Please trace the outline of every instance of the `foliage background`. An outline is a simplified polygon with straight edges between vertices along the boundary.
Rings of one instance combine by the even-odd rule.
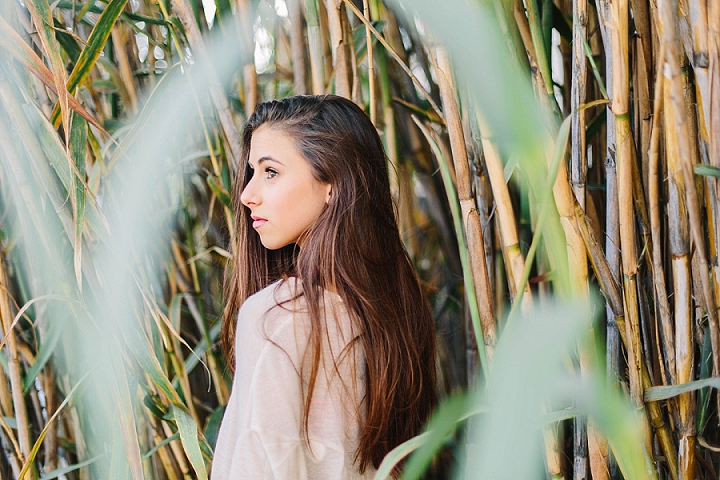
[[[4,1],[0,17],[0,314],[4,338],[0,347],[1,478],[205,478],[231,379],[218,345],[224,269],[233,228],[229,191],[239,155],[239,131],[258,101],[295,94],[334,93],[351,98],[370,114],[385,143],[402,234],[435,313],[439,346],[437,363],[443,396],[448,398],[425,433],[388,457],[386,467],[416,448],[403,475],[416,479],[431,464],[427,477],[508,478],[717,478],[719,439],[714,375],[720,370],[720,339],[715,304],[720,298],[717,255],[720,116],[720,5],[708,0],[518,0],[462,2],[347,0]]]

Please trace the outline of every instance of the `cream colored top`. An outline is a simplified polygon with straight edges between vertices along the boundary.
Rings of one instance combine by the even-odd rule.
[[[375,471],[371,469],[361,475],[353,462],[360,431],[358,417],[364,392],[364,382],[362,378],[363,352],[358,342],[350,342],[356,336],[340,297],[326,291],[324,303],[327,335],[324,335],[323,357],[318,374],[308,420],[309,445],[305,437],[302,418],[304,393],[309,380],[309,352],[307,345],[310,321],[303,299],[291,300],[299,283],[292,279],[286,282],[277,282],[249,297],[239,311],[235,342],[236,366],[232,392],[220,427],[211,473],[211,480],[270,480],[349,480],[373,478]],[[333,366],[332,358],[337,360],[337,371]]]

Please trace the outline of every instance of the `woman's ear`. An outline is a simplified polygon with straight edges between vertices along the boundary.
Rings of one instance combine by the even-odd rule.
[[[326,205],[329,205],[331,197],[332,189],[332,188],[331,184],[327,184],[326,187],[326,197],[325,201]]]

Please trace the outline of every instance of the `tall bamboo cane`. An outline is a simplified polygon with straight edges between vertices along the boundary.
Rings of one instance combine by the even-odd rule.
[[[464,227],[467,235],[470,261],[474,282],[475,293],[478,303],[487,358],[491,361],[497,338],[493,308],[492,294],[489,283],[488,270],[485,260],[485,253],[483,233],[475,200],[471,193],[471,183],[466,145],[455,90],[450,62],[446,50],[441,47],[435,47],[435,53],[438,69],[438,80],[443,108],[445,115],[457,180],[457,190],[461,208]]]
[[[667,365],[666,373],[668,378],[663,379],[664,382],[677,383],[673,323],[670,312],[665,279],[665,274],[662,262],[662,246],[660,217],[659,184],[660,179],[659,168],[659,148],[664,85],[661,67],[664,63],[659,60],[656,78],[653,123],[648,160],[649,173],[648,198],[651,228],[653,273],[653,279],[657,310],[657,314],[661,336],[663,357]],[[665,48],[661,45],[659,58],[663,58]]]
[[[665,74],[669,81],[669,94],[675,114],[675,121],[672,125],[678,134],[678,151],[684,179],[685,193],[692,237],[700,265],[700,278],[702,286],[704,307],[708,315],[713,351],[713,365],[715,374],[720,373],[720,332],[713,294],[709,276],[709,271],[705,249],[705,238],[703,234],[693,169],[689,130],[685,115],[686,109],[682,80],[680,73],[679,53],[677,43],[675,16],[677,9],[677,0],[664,0],[658,3],[658,8],[660,16],[660,29],[665,47]],[[720,395],[717,400],[720,406]]]
[[[348,54],[348,50],[343,29],[342,15],[345,11],[345,7],[341,0],[325,0],[329,26],[331,47],[335,78],[335,93],[346,98],[351,98],[351,87],[350,64]]]
[[[307,82],[306,55],[306,45],[304,31],[304,20],[301,0],[289,0],[288,3],[290,22],[290,38],[292,57],[293,77],[294,93],[297,95],[303,95],[308,93]]]
[[[689,236],[685,195],[686,186],[678,157],[679,153],[678,136],[673,126],[676,121],[675,116],[684,113],[675,111],[674,105],[670,104],[666,107],[667,130],[666,135],[669,188],[668,216],[674,295],[676,378],[678,383],[686,383],[691,380],[693,354],[692,334],[691,285],[689,249]],[[679,474],[680,479],[693,479],[694,467],[694,448],[688,449],[690,439],[694,437],[694,425],[689,424],[692,395],[689,393],[678,396],[679,409],[680,449],[678,456],[686,459],[680,463],[681,467]],[[666,102],[670,103],[670,99],[666,98]],[[666,94],[670,92],[666,87]]]

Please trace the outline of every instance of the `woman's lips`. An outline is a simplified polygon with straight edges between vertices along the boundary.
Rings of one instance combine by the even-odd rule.
[[[253,228],[256,229],[260,227],[266,223],[267,221],[268,220],[258,217],[252,217],[253,221]]]

